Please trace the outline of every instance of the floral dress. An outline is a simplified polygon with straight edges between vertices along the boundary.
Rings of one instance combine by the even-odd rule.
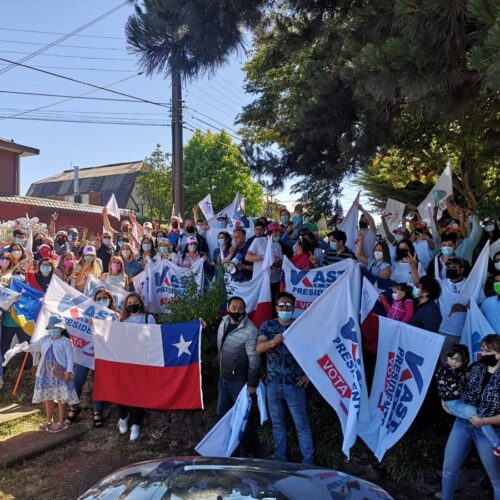
[[[42,365],[36,379],[32,403],[38,403],[49,400],[60,401],[71,404],[79,403],[79,399],[75,389],[73,381],[67,382],[64,380],[65,368],[56,361],[53,349],[52,345],[47,351]]]

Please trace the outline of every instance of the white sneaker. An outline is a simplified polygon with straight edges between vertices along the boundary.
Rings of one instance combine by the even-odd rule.
[[[131,428],[130,437],[130,441],[135,441],[139,439],[140,435],[140,426],[138,425],[132,425]]]
[[[128,423],[129,417],[128,415],[125,419],[121,419],[121,417],[118,421],[118,426],[120,434],[126,434],[128,430]]]

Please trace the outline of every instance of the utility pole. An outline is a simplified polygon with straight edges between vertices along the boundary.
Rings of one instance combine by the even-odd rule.
[[[172,139],[172,157],[173,179],[173,200],[176,211],[184,217],[184,197],[183,174],[183,140],[182,117],[182,99],[181,72],[175,68],[175,61],[172,70],[172,102],[171,117]]]

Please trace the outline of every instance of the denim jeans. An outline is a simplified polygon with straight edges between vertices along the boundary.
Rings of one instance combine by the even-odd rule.
[[[0,365],[4,358],[3,357],[6,352],[10,349],[14,336],[17,336],[18,342],[21,343],[25,341],[30,342],[31,337],[23,331],[21,327],[11,327],[1,325],[1,333],[0,337],[1,339],[0,347],[1,351],[1,356]],[[33,360],[31,355],[28,355],[28,357],[24,370],[30,370],[32,366]],[[3,368],[0,366],[0,374],[6,371],[8,367]]]
[[[219,374],[218,387],[217,414],[219,418],[225,415],[234,405],[242,388],[246,385],[246,381],[227,381]],[[238,454],[243,457],[247,457],[253,455],[257,444],[254,439],[254,430],[257,425],[257,408],[252,405],[246,428],[241,439],[238,450]]]
[[[86,380],[88,373],[90,369],[78,364],[74,364],[74,381],[75,389],[80,400],[81,398],[82,391]],[[93,411],[97,413],[102,413],[104,406],[104,402],[100,401],[93,401]],[[80,404],[78,403],[76,404],[72,404],[70,407],[71,410],[77,410],[80,408]]]
[[[464,402],[461,400],[452,400],[450,401],[444,401],[444,405],[449,412],[456,417],[468,420],[472,417],[477,415],[477,408]],[[494,448],[500,448],[500,435],[496,431],[494,427],[490,425],[484,425],[479,428]]]
[[[271,418],[275,453],[275,459],[286,461],[287,457],[287,436],[285,416],[285,403],[288,407],[296,429],[299,445],[302,456],[302,463],[309,464],[313,464],[313,448],[312,437],[306,410],[306,400],[304,388],[291,385],[267,385],[267,397],[269,413]]]
[[[492,484],[494,493],[494,500],[500,500],[500,461],[493,453],[491,445],[482,432],[467,421],[463,419],[457,418],[450,433],[445,450],[442,477],[442,500],[453,500],[459,472],[474,443],[482,463]]]

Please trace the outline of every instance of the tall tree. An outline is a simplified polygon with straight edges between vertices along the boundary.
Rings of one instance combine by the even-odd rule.
[[[184,148],[184,158],[186,185],[186,202],[189,207],[193,207],[208,194],[211,194],[213,204],[217,210],[231,203],[237,191],[245,197],[246,213],[250,215],[260,215],[264,205],[263,190],[262,186],[253,180],[251,170],[245,163],[241,153],[237,146],[225,132],[216,133],[208,132],[204,134],[198,129]]]
[[[259,1],[248,2],[244,0],[131,0],[135,7],[135,14],[130,17],[126,25],[127,42],[131,51],[139,55],[139,64],[146,74],[162,73],[171,77],[172,93],[171,113],[172,119],[172,140],[174,183],[174,200],[177,211],[184,213],[184,197],[182,151],[182,79],[188,80],[214,70],[228,61],[231,54],[243,46],[243,27],[254,25],[259,16],[259,8],[263,2]]]
[[[172,170],[169,161],[169,155],[162,151],[161,147],[159,143],[151,155],[145,158],[143,170],[137,179],[138,193],[146,203],[146,212],[147,216],[158,220],[159,224],[169,217],[172,204]]]

